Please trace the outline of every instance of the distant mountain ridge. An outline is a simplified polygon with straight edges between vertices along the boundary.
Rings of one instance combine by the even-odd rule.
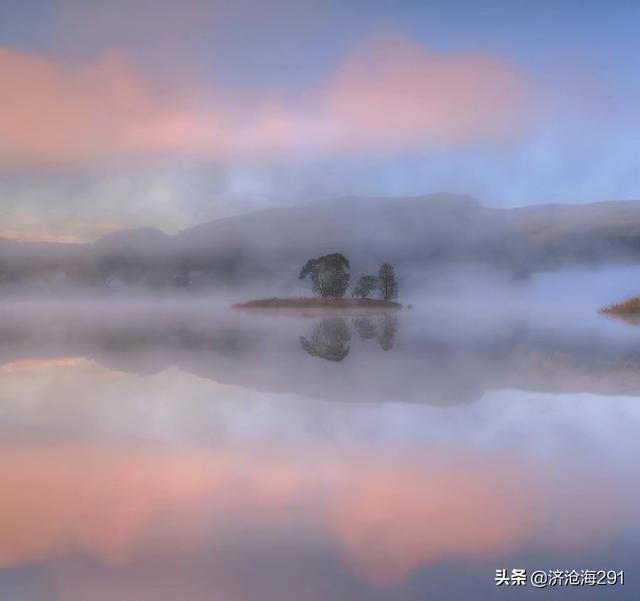
[[[288,277],[309,257],[331,252],[341,252],[349,258],[356,273],[371,270],[382,261],[391,261],[400,268],[466,263],[488,265],[516,275],[570,265],[640,260],[640,201],[612,201],[581,205],[540,205],[509,209],[485,207],[473,197],[449,194],[434,194],[425,196],[402,198],[368,198],[348,197],[296,206],[272,208],[216,220],[184,230],[172,237],[152,227],[112,232],[92,244],[82,245],[31,243],[0,240],[0,281],[17,283],[49,277],[55,271],[58,280],[92,284],[134,284],[190,286],[194,283],[239,283],[261,277],[277,278]]]

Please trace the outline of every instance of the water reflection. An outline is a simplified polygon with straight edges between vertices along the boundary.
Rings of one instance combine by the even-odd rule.
[[[398,329],[398,318],[394,315],[384,315],[382,319],[382,325],[381,327],[382,331],[379,338],[381,348],[385,351],[391,350],[394,344],[396,333]]]
[[[352,324],[362,340],[378,339],[381,348],[385,351],[391,350],[394,345],[396,334],[398,330],[399,320],[395,314],[386,314],[376,317],[362,317],[354,318]]]
[[[374,317],[366,316],[353,318],[350,322],[343,318],[322,319],[315,322],[309,336],[300,336],[301,346],[309,355],[336,362],[344,360],[351,351],[351,327],[355,330],[363,341],[377,339],[382,350],[388,351],[393,348],[398,327],[398,318],[392,314],[386,314]]]
[[[378,328],[376,322],[373,318],[369,317],[359,317],[353,319],[353,324],[355,329],[359,335],[362,340],[368,340],[376,338],[378,332]]]
[[[122,313],[69,312],[0,315],[0,599],[8,601],[203,601],[213,599],[257,601],[409,601],[495,598],[494,575],[497,567],[625,569],[632,575],[640,549],[640,490],[637,476],[640,379],[640,345],[634,331],[620,330],[606,320],[601,327],[553,327],[525,320],[505,321],[475,330],[405,314],[310,320],[236,317],[208,310],[152,312],[146,308]],[[625,588],[600,589],[598,598],[638,599],[638,588],[631,576]],[[582,599],[588,591],[566,589],[562,599]],[[520,592],[507,590],[501,595],[516,600]]]
[[[334,553],[366,587],[395,586],[420,568],[444,559],[472,559],[508,553],[530,545],[543,544],[549,549],[570,553],[606,539],[620,524],[630,521],[639,491],[628,489],[632,496],[623,499],[609,487],[598,486],[598,475],[574,470],[569,478],[561,467],[547,470],[540,463],[521,457],[508,458],[484,452],[476,456],[435,457],[405,450],[393,456],[371,449],[366,455],[344,449],[322,449],[322,453],[308,451],[299,456],[263,449],[259,454],[224,449],[120,447],[104,444],[46,445],[34,448],[9,446],[0,451],[0,468],[5,477],[0,526],[0,567],[5,568],[85,556],[110,566],[137,564],[150,553],[156,559],[177,554],[186,558],[208,553],[217,558],[236,545],[243,549],[260,544],[262,536],[273,537],[276,548],[286,542],[299,549],[314,545],[319,554]],[[570,500],[579,494],[589,494],[590,502],[577,517]],[[527,478],[504,478],[504,474],[527,473]],[[572,488],[570,494],[557,487],[561,481]],[[612,514],[606,521],[599,517],[603,509]]]
[[[154,311],[143,308],[107,309],[104,313],[86,310],[30,313],[5,311],[0,316],[0,365],[25,359],[81,357],[94,360],[113,370],[150,375],[174,366],[203,378],[262,391],[297,394],[309,397],[346,402],[360,401],[377,402],[397,401],[448,405],[476,401],[489,390],[521,389],[542,392],[640,395],[640,348],[635,329],[604,319],[598,328],[552,324],[548,326],[526,320],[507,320],[474,330],[475,320],[461,325],[459,316],[448,323],[441,318],[421,318],[411,314],[316,320],[242,316],[213,312],[207,309],[183,311],[174,308]],[[349,377],[337,377],[333,370],[348,370]]]
[[[313,325],[312,332],[308,337],[300,336],[300,342],[302,347],[309,355],[336,362],[342,361],[350,352],[350,345],[351,335],[346,320],[339,318],[332,319],[323,319]]]

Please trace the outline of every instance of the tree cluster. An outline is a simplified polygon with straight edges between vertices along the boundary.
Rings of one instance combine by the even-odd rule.
[[[348,259],[338,252],[308,260],[300,272],[299,279],[311,281],[313,292],[324,299],[338,299],[344,297],[351,281],[350,266]],[[393,265],[384,262],[379,269],[377,275],[362,275],[358,280],[352,291],[352,297],[367,299],[376,295],[384,301],[390,301],[397,298],[398,286]]]

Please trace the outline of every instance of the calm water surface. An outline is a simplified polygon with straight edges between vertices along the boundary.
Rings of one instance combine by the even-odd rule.
[[[0,318],[0,595],[1,601],[261,601],[527,599],[640,599],[640,436],[640,328],[597,316],[593,311],[417,308],[394,315],[326,319],[242,314],[202,302],[93,302],[77,303],[5,303]],[[497,568],[626,570],[625,586],[555,588],[495,587]]]

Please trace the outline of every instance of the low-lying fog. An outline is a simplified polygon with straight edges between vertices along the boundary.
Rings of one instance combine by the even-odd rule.
[[[204,294],[89,294],[53,299],[14,294],[0,303],[0,517],[0,598],[24,601],[155,601],[229,599],[280,601],[343,599],[350,601],[494,598],[496,568],[637,570],[640,547],[640,492],[636,475],[640,449],[640,327],[597,314],[599,307],[640,292],[640,267],[541,273],[517,282],[479,270],[424,276],[403,274],[398,300],[413,307],[389,314],[304,316],[247,313],[231,308],[231,303],[266,294],[246,289]],[[630,576],[624,586],[599,588],[600,598],[637,599],[640,590]],[[581,599],[587,590],[566,588],[562,599]],[[504,589],[507,598],[545,593]]]

